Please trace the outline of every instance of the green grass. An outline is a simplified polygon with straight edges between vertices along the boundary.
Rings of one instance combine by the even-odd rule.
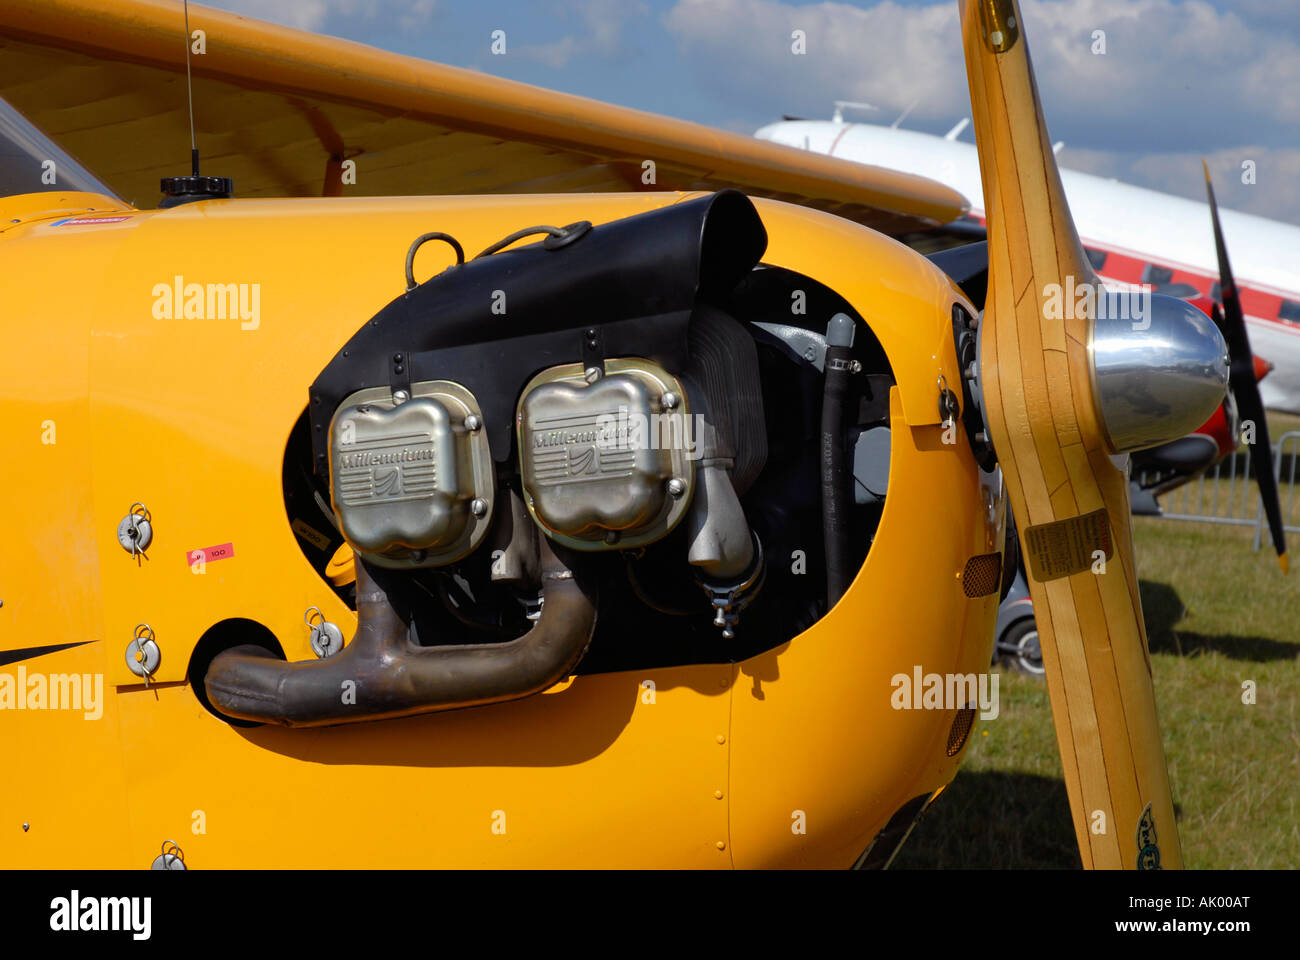
[[[1284,432],[1300,430],[1300,415],[1270,411],[1267,415],[1268,424],[1271,437],[1275,441]]]
[[[1252,529],[1151,518],[1134,518],[1134,537],[1160,716],[1185,862],[1189,868],[1280,868],[1300,866],[1300,586],[1281,575],[1271,548],[1252,552]],[[1073,868],[1080,866],[1044,681],[1003,671],[1000,716],[993,721],[978,721],[960,774],[908,840],[895,862],[898,868],[994,867]],[[1242,682],[1256,683],[1257,703],[1242,704]]]

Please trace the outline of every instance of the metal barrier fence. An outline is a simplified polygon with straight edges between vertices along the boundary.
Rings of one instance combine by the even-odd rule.
[[[1170,519],[1253,527],[1255,531],[1254,549],[1259,550],[1268,529],[1257,486],[1252,479],[1251,449],[1248,445],[1244,450],[1226,458],[1196,479],[1158,498],[1164,517]],[[1297,461],[1300,457],[1300,431],[1290,431],[1281,435],[1274,446],[1274,472],[1277,479],[1285,531],[1300,533],[1300,513],[1297,509],[1296,496]]]

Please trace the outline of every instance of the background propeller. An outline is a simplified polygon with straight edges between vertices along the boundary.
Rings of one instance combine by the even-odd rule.
[[[1249,342],[1240,297],[1233,278],[1208,165],[1203,158],[1203,165],[1212,220],[1219,269],[1222,310],[1215,304],[1212,314],[1228,344],[1231,366],[1231,387],[1241,422],[1254,424],[1252,447],[1256,476],[1261,498],[1280,565],[1284,573],[1289,569],[1283,522],[1278,493],[1272,448],[1264,409],[1258,386],[1257,368]]]

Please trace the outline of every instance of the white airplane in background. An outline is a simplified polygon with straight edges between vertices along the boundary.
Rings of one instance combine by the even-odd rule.
[[[1099,276],[1124,283],[1148,283],[1156,290],[1189,298],[1202,294],[1218,300],[1218,269],[1209,205],[1061,167],[1063,186],[1082,242]],[[1258,385],[1266,408],[1300,414],[1300,227],[1228,210],[1221,210],[1222,225],[1254,353],[1273,363],[1274,370]],[[982,185],[976,146],[957,140],[967,123],[966,119],[942,136],[884,126],[842,122],[839,103],[833,121],[787,120],[762,127],[755,137],[843,158],[925,176],[958,190],[972,202],[971,218],[984,222]]]

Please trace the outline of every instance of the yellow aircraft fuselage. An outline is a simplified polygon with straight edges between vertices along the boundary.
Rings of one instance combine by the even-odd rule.
[[[9,867],[148,867],[166,839],[181,845],[190,868],[439,867],[850,867],[908,800],[934,797],[954,778],[965,740],[952,744],[956,710],[895,709],[891,677],[988,671],[998,594],[968,598],[961,576],[970,558],[1003,550],[1001,482],[980,472],[964,436],[943,443],[938,382],[961,383],[952,337],[952,305],[966,300],[941,271],[898,243],[828,213],[756,199],[770,241],[762,262],[808,275],[847,298],[884,346],[895,376],[888,500],[868,557],[843,599],[808,631],[746,661],[578,676],[527,699],[416,717],[326,728],[232,727],[202,708],[185,677],[195,643],[214,622],[240,616],[267,625],[292,661],[312,658],[302,611],[315,605],[350,638],[357,617],[303,557],[280,496],[286,436],[304,410],[311,381],[362,322],[402,292],[401,263],[413,238],[432,229],[455,234],[470,253],[527,224],[611,220],[682,201],[689,194],[657,194],[210,201],[144,213],[93,195],[43,194],[0,200],[0,272],[4,285],[0,385],[7,439],[2,486],[7,545],[0,563],[0,651],[78,644],[13,663],[0,660],[0,738],[6,782],[0,793],[0,864]],[[192,284],[240,284],[243,312],[222,317],[159,319],[160,291]],[[118,524],[136,502],[147,505],[155,536],[139,563],[118,544]],[[126,653],[139,624],[149,624],[161,655],[149,685],[127,669]],[[446,249],[428,244],[415,261],[419,280],[452,262]],[[228,555],[195,569],[192,551],[229,544]],[[65,709],[73,675],[82,681],[82,709]]]

